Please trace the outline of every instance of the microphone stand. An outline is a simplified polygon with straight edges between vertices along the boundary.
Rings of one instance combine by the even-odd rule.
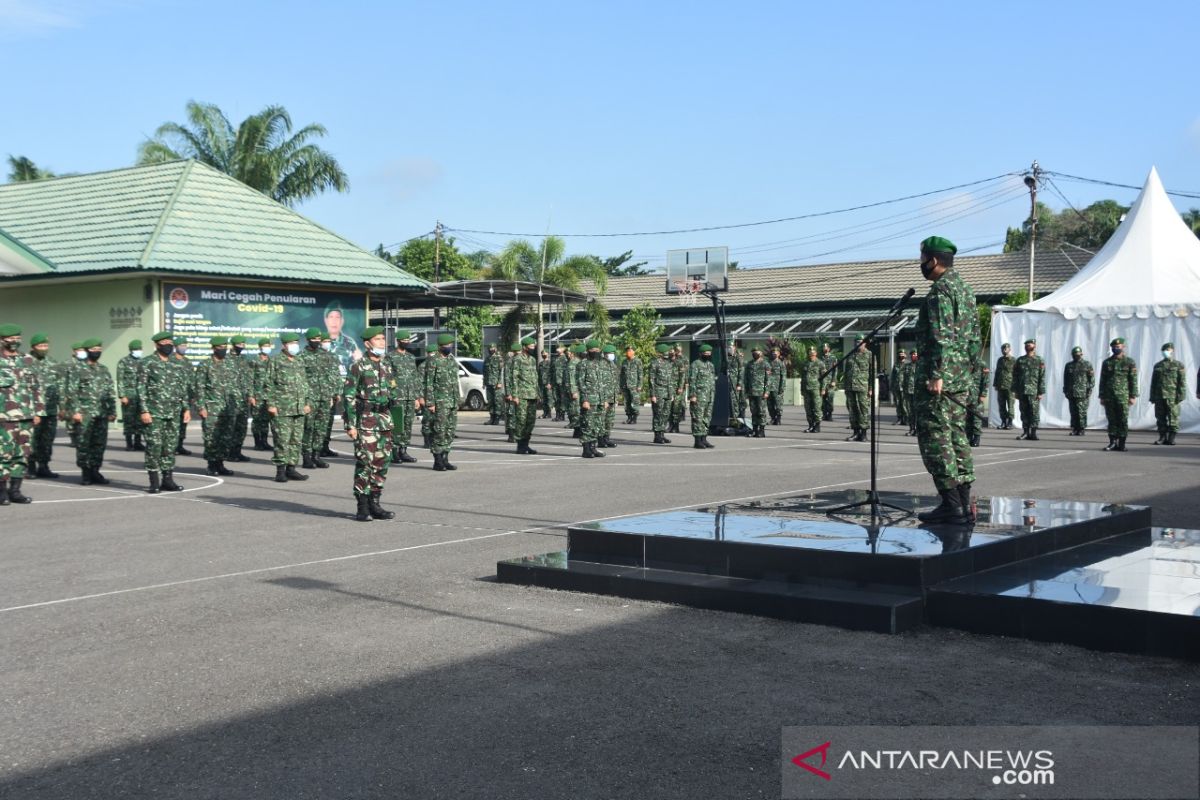
[[[879,500],[877,488],[878,442],[877,363],[873,346],[880,331],[889,326],[900,313],[914,293],[915,289],[909,289],[906,294],[899,298],[881,322],[869,333],[862,338],[870,355],[870,392],[871,396],[870,445],[870,488],[866,500],[823,510],[825,514],[831,516],[854,509],[868,507],[872,530],[876,520],[888,520],[888,515],[880,509],[887,508],[902,513],[905,517],[914,514],[913,510]],[[856,351],[852,351],[841,358],[835,365],[822,373],[819,380],[823,383],[827,375],[836,370]]]

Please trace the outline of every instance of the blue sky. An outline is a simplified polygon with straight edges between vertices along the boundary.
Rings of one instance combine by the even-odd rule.
[[[148,0],[0,0],[0,44],[9,67],[0,155],[21,154],[55,170],[87,172],[132,164],[137,144],[165,120],[181,120],[189,98],[216,103],[235,121],[273,102],[287,106],[297,124],[319,121],[330,129],[324,143],[350,175],[352,191],[307,202],[300,211],[367,248],[426,233],[438,218],[448,227],[507,232],[603,233],[715,226],[813,213],[918,193],[1021,170],[1036,158],[1047,170],[1140,185],[1154,163],[1168,189],[1200,192],[1200,98],[1195,85],[1195,34],[1200,28],[1200,3],[775,3],[643,2],[565,3],[183,2]],[[1014,178],[882,208],[785,224],[666,236],[568,239],[568,250],[608,256],[630,249],[659,266],[667,248],[725,244],[744,266],[912,256],[922,236],[934,232],[986,253],[1028,213],[1028,198]],[[1059,180],[1057,185],[1078,208],[1105,196],[1129,203],[1136,192]],[[504,234],[464,234],[463,249],[503,246]],[[1181,209],[1200,202],[1174,198]]]

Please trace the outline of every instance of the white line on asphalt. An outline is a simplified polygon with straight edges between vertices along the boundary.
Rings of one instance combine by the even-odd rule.
[[[58,483],[45,483],[40,485],[45,487],[70,488],[76,488],[98,492],[115,493],[120,496],[108,497],[97,497],[69,498],[53,500],[33,500],[34,505],[61,503],[92,502],[118,500],[125,500],[137,498],[158,499],[171,497],[181,493],[167,493],[159,495],[150,495],[143,491],[115,489],[108,489],[97,487]],[[212,482],[206,485],[183,490],[183,493],[194,492],[219,486],[225,483],[223,478],[196,473],[175,471],[177,475],[200,478]],[[142,470],[106,470],[111,474],[133,472],[144,474]]]
[[[0,613],[7,613],[108,597],[284,570],[359,559],[443,546],[468,543],[518,534],[543,532],[571,526],[621,518],[632,514],[622,514],[613,516],[504,531],[472,537],[414,545],[399,548],[338,556],[328,558],[174,581],[8,607],[0,609]],[[704,505],[741,502],[778,496],[837,488],[867,483],[869,478],[850,481],[721,500],[707,501],[672,507],[636,512],[638,516],[686,509]],[[1080,454],[1085,451],[1073,450],[986,463],[977,466],[984,467]],[[879,481],[921,476],[928,474],[923,471],[879,477]],[[466,529],[447,525],[459,529]]]

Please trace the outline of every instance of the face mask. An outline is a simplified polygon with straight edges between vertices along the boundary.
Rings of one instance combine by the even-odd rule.
[[[705,360],[711,360],[711,353],[701,353],[701,358]]]
[[[228,348],[222,348],[213,348],[213,354],[215,358],[221,359],[225,358],[227,354]]]
[[[89,360],[94,362],[99,360],[102,354],[101,352],[93,351],[86,351],[86,358]]]
[[[440,352],[444,355],[450,356],[453,352],[453,346],[445,346],[440,348]]]
[[[1162,354],[1164,359],[1170,360],[1172,358],[1173,352],[1172,350],[1162,350]]]
[[[88,356],[87,355],[87,351],[81,350],[75,352],[75,357],[79,360],[84,361],[82,360],[87,360]]]
[[[39,350],[33,350],[31,354],[36,358],[41,360],[46,357],[47,353]]]
[[[615,361],[615,354],[609,353],[610,354],[605,354],[606,359],[611,362]]]
[[[4,349],[10,352],[17,352],[20,347],[20,341],[4,341]]]
[[[274,350],[273,346],[260,346],[260,353],[264,355],[268,355],[268,356],[272,354]]]
[[[587,354],[588,359],[592,360],[596,360],[600,354],[594,351],[588,351]]]
[[[1122,350],[1121,346],[1112,346],[1111,351],[1114,356],[1121,354]]]
[[[307,346],[309,350],[315,351],[321,349],[320,343],[318,342],[309,341]]]
[[[132,350],[130,353],[131,356],[136,359],[142,359],[145,353],[139,349],[137,350]]]
[[[241,355],[244,350],[244,346],[236,345],[232,348],[235,355]]]
[[[927,279],[931,277],[933,270],[933,259],[928,259],[920,262],[920,269],[923,276]]]
[[[156,345],[156,351],[163,356],[168,356],[172,355],[175,349],[174,345],[170,343]]]
[[[294,342],[290,342],[285,345],[287,353],[293,356],[297,355],[299,353],[300,347],[298,343]]]
[[[386,349],[381,347],[371,347],[371,353],[377,357],[381,357],[385,355]]]
[[[1078,361],[1082,359],[1082,354],[1072,354],[1072,356],[1073,360]]]
[[[321,349],[327,352],[332,350],[332,342],[323,342],[321,345]]]

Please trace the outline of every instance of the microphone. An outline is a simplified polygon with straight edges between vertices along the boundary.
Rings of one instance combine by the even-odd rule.
[[[905,294],[900,298],[896,302],[890,310],[888,316],[890,316],[903,308],[906,303],[912,298],[915,293],[915,288],[909,288]]]

